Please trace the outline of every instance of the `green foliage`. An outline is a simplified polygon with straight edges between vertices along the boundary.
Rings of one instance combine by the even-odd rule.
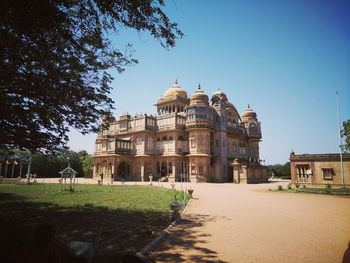
[[[292,184],[290,182],[288,185],[288,190],[292,190]]]
[[[112,69],[121,72],[128,66],[138,62],[131,57],[133,51],[129,43],[122,51],[112,46],[109,36],[114,35],[123,27],[148,32],[166,48],[175,47],[175,41],[183,36],[176,23],[171,22],[163,11],[165,1],[140,1],[58,0],[54,1],[46,0],[1,0],[0,5],[0,108],[0,148],[17,148],[33,151],[56,151],[67,146],[69,127],[73,127],[84,134],[101,130],[99,121],[103,115],[107,115],[113,107],[113,101],[110,97],[112,77],[110,73]]]
[[[275,177],[279,177],[285,179],[289,179],[291,178],[290,171],[290,162],[288,162],[283,165],[280,164],[270,165],[267,166],[268,170],[268,175],[270,178],[273,174],[274,176]]]
[[[282,189],[284,188],[280,185],[279,184],[277,190],[280,191],[284,190]]]
[[[325,192],[328,194],[330,194],[332,190],[332,186],[329,184],[328,183],[325,187]]]
[[[297,189],[297,192],[307,193],[318,194],[324,194],[341,195],[350,195],[350,188],[342,188],[344,187],[338,188],[334,188],[329,184],[328,184],[323,188],[315,188],[309,187],[305,188]]]
[[[299,188],[301,186],[299,185],[301,184],[297,183],[295,184],[296,188]]]
[[[77,153],[77,154],[80,160],[83,170],[85,178],[92,178],[93,159],[86,151],[81,151]]]
[[[82,164],[77,152],[65,150],[61,150],[56,154],[46,155],[42,153],[34,153],[32,161],[31,173],[35,173],[40,177],[59,177],[59,172],[68,166],[68,161],[73,169],[78,172],[77,177],[84,177],[84,173]]]
[[[345,137],[345,144],[343,145],[342,146],[344,150],[344,151],[349,152],[350,152],[350,120],[348,120],[343,122],[343,130],[341,132],[342,137]]]

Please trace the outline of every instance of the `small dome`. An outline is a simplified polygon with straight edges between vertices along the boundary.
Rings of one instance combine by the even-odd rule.
[[[201,89],[200,85],[199,85],[197,90],[190,98],[191,101],[196,100],[200,101],[204,101],[204,102],[208,103],[208,99],[209,99],[206,93],[202,90]]]
[[[248,104],[248,108],[242,113],[242,117],[245,118],[252,118],[256,119],[257,117],[257,116],[256,112],[251,109],[249,105]]]
[[[219,89],[217,91],[212,94],[212,97],[216,96],[220,96],[220,97],[224,96],[227,97],[226,94]]]
[[[182,98],[187,99],[187,92],[178,85],[178,82],[176,78],[175,83],[172,87],[165,91],[163,98],[169,98],[178,96]]]

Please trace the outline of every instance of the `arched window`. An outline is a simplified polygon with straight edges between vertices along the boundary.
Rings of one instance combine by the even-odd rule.
[[[173,137],[171,135],[169,138],[169,141],[173,140]]]
[[[167,137],[165,136],[163,136],[162,141],[167,141]]]

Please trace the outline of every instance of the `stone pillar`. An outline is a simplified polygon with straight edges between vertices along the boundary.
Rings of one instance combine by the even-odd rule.
[[[172,163],[172,175],[174,182],[176,178],[176,170],[175,159]]]
[[[96,161],[94,161],[93,166],[93,172],[92,177],[95,178],[97,173],[97,166]]]
[[[115,181],[114,180],[116,169],[116,163],[114,158],[112,161],[112,162],[111,181]]]
[[[141,160],[141,181],[144,182],[144,162],[145,161]]]

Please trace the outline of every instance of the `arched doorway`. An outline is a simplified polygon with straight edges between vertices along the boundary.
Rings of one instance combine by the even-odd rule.
[[[161,171],[161,177],[167,176],[168,169],[167,162],[162,162]]]
[[[125,161],[121,162],[118,166],[118,175],[119,179],[124,180],[130,176],[130,165],[126,162]]]

